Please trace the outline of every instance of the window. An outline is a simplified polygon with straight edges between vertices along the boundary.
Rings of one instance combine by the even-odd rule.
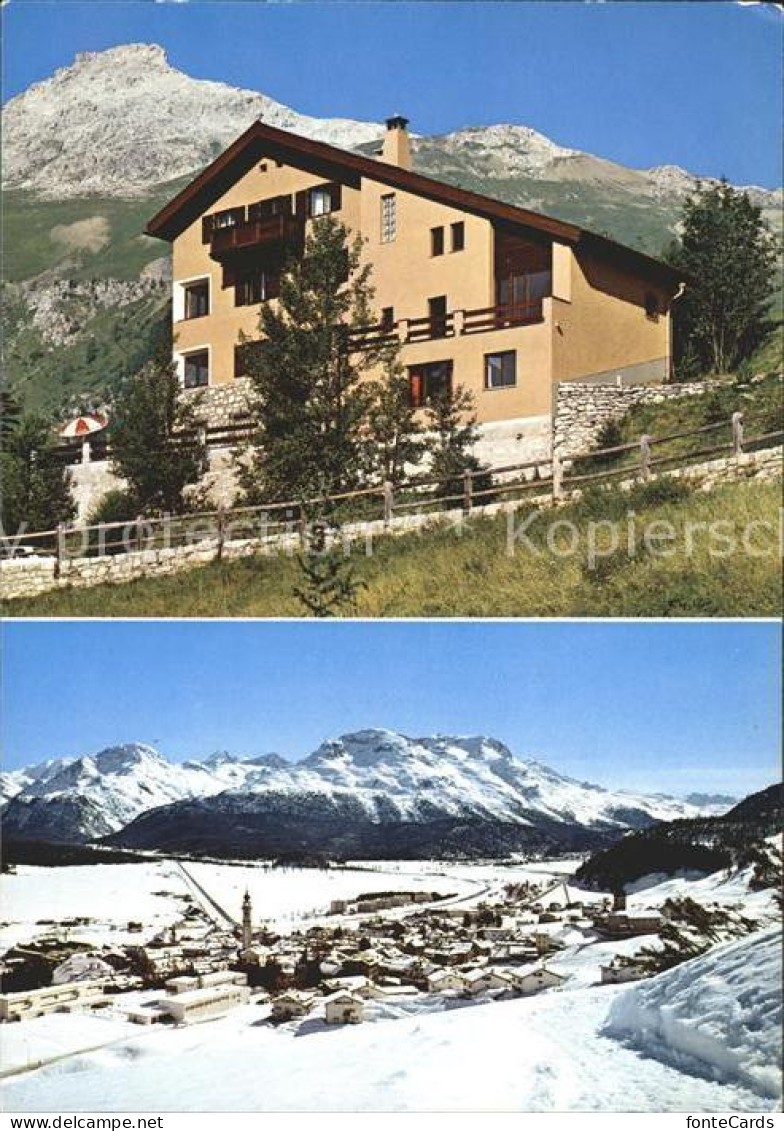
[[[445,337],[447,333],[447,300],[446,296],[438,296],[428,299],[428,314],[430,321],[430,332],[432,337]]]
[[[183,382],[185,388],[194,388],[209,385],[209,353],[207,349],[184,355]]]
[[[465,246],[465,226],[464,222],[456,222],[451,224],[451,248],[452,252],[457,252],[463,250]]]
[[[409,377],[411,403],[413,407],[422,407],[432,402],[432,400],[451,390],[453,362],[449,360],[409,367],[408,371]]]
[[[201,280],[200,281],[188,284],[184,288],[184,319],[191,319],[205,316],[209,314],[209,280]]]
[[[485,389],[492,389],[516,386],[516,351],[504,351],[485,355]]]
[[[397,226],[396,217],[396,195],[394,193],[381,196],[381,242],[387,243],[392,242],[396,239]]]
[[[390,306],[391,307],[383,307],[381,314],[381,329],[387,332],[391,331],[394,327],[395,322],[394,313],[394,308]]]
[[[307,215],[312,218],[326,215],[339,210],[341,206],[341,184],[333,183],[319,186],[307,191]]]
[[[260,270],[237,279],[235,283],[235,306],[254,305],[279,296],[279,276],[276,272]]]
[[[265,341],[251,341],[242,343],[234,347],[234,379],[246,376],[250,373],[256,361],[267,345]]]
[[[225,210],[214,214],[213,218],[213,229],[218,229],[234,227],[244,222],[245,216],[244,208],[234,208]]]
[[[551,283],[552,275],[550,270],[508,276],[500,279],[498,283],[498,296],[499,304],[503,306],[521,306],[536,303],[551,294]]]
[[[435,227],[430,229],[431,243],[431,256],[440,256],[444,254],[444,227]]]
[[[310,190],[309,199],[309,213],[311,217],[315,217],[328,214],[331,210],[331,195],[328,189],[319,188]]]
[[[661,311],[658,296],[655,292],[646,292],[645,297],[645,311],[648,318],[653,320],[657,320]]]
[[[277,215],[290,215],[292,208],[291,194],[267,199],[253,203],[248,208],[248,221],[257,221]]]

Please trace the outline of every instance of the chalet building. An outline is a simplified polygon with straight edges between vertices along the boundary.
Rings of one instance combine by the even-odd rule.
[[[671,352],[670,311],[682,285],[678,274],[665,264],[583,228],[418,174],[412,170],[406,119],[392,117],[379,155],[363,156],[256,122],[148,222],[147,234],[172,243],[174,359],[184,388],[204,388],[216,406],[246,373],[249,355],[258,336],[260,306],[277,298],[284,260],[302,249],[306,235],[324,216],[333,215],[364,240],[362,257],[372,268],[376,321],[351,340],[355,350],[384,338],[400,340],[413,404],[421,407],[446,386],[462,385],[474,395],[484,441],[497,454],[537,459],[548,451],[554,387],[564,381],[656,383],[669,377]]]
[[[328,1024],[355,1024],[360,1023],[364,1020],[365,1010],[365,1000],[357,994],[345,991],[340,991],[324,1000],[325,1014],[325,1019]]]

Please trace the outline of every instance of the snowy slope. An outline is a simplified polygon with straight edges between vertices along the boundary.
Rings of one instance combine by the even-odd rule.
[[[782,1021],[781,1012],[782,969],[780,929],[776,927],[715,948],[708,953],[629,990],[616,999],[609,1014],[607,1033],[624,1038],[646,1054],[668,1062],[701,1067],[715,1080],[751,1090],[764,1099],[776,1100],[781,1098]]]
[[[19,788],[3,815],[7,834],[58,840],[95,838],[117,832],[142,815],[154,812],[153,822],[186,827],[188,817],[204,821],[223,816],[273,814],[290,821],[311,817],[338,825],[348,819],[356,825],[425,824],[438,820],[501,823],[557,831],[561,827],[619,830],[698,813],[696,807],[667,797],[650,797],[609,790],[563,776],[535,760],[518,761],[505,745],[487,736],[412,738],[386,730],[363,730],[324,743],[305,760],[294,765],[274,754],[243,761],[223,752],[202,762],[171,763],[150,746],[129,743],[68,762],[47,763],[36,771],[21,772],[13,784]],[[170,813],[167,807],[179,803],[180,808]]]
[[[329,1031],[316,1019],[278,1029],[264,1024],[265,1008],[251,1003],[216,1021],[175,1031],[156,1026],[114,1046],[6,1081],[6,1108],[10,1112],[83,1110],[85,1096],[91,1096],[92,1110],[339,1112],[459,1111],[748,1112],[773,1110],[773,1102],[739,1083],[713,1081],[647,1056],[603,1032],[608,1006],[623,987],[581,987],[576,990],[552,991],[533,998],[423,1012]],[[42,1040],[49,1025],[38,1025],[37,1040]]]

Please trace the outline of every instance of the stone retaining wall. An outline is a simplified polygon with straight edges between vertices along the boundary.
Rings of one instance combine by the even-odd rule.
[[[183,390],[181,396],[186,400],[195,400],[198,404],[198,415],[214,427],[224,427],[241,422],[247,414],[251,391],[251,385],[248,378],[240,377],[229,382],[204,388]]]
[[[661,385],[616,386],[583,382],[562,383],[556,386],[554,397],[553,442],[554,451],[564,458],[583,454],[594,447],[604,425],[612,421],[619,421],[635,406],[662,403],[701,395],[715,388],[726,388],[726,383],[719,381],[700,381]]]
[[[65,559],[58,575],[55,557],[7,560],[0,563],[0,588],[5,599],[34,597],[48,591],[68,587],[89,587],[105,583],[120,584],[137,579],[174,574],[215,560],[218,552],[218,538],[211,537],[193,545],[137,551],[106,557]],[[768,481],[781,477],[782,469],[782,446],[723,458],[665,472],[664,476],[690,479],[708,490],[718,483],[744,479]],[[345,524],[340,535],[347,542],[366,542],[385,534],[401,534],[440,525],[458,525],[466,519],[461,509],[427,514],[394,517],[388,524],[379,521]],[[299,536],[294,532],[266,538],[254,537],[225,541],[221,556],[227,560],[258,554],[294,553],[299,547]],[[552,503],[550,491],[523,499],[473,508],[473,516],[490,516],[536,502],[543,507]],[[639,480],[631,476],[618,486],[628,486]]]

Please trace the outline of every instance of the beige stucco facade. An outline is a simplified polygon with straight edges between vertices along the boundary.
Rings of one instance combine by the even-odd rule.
[[[645,269],[644,256],[631,261],[570,239],[531,230],[437,198],[436,190],[423,192],[373,177],[373,166],[383,174],[384,162],[365,159],[366,169],[340,177],[340,202],[334,216],[363,239],[363,258],[371,265],[376,315],[391,309],[402,346],[401,361],[413,369],[436,362],[451,362],[452,382],[472,392],[480,424],[541,418],[551,413],[553,386],[563,380],[665,380],[669,374],[670,304],[676,289],[672,280]],[[186,354],[208,351],[208,385],[223,385],[235,379],[235,348],[242,337],[257,339],[260,305],[236,305],[234,285],[202,232],[202,217],[287,195],[292,197],[325,184],[324,170],[308,156],[295,153],[280,161],[262,154],[173,237],[174,352],[180,370]],[[465,322],[476,327],[477,312],[496,306],[499,296],[499,240],[524,243],[529,234],[537,255],[549,264],[549,277],[535,317],[523,323],[466,333]],[[427,318],[430,299],[445,299],[450,318],[446,335],[409,341],[407,320]],[[487,388],[487,355],[514,352],[514,384]],[[200,280],[209,280],[209,313],[185,319],[184,287]],[[389,131],[385,153],[388,161],[407,161],[407,142],[401,143],[404,127]],[[395,235],[385,240],[382,229],[383,197],[394,197]],[[443,230],[443,254],[433,254],[432,229]],[[453,225],[462,225],[462,245],[453,251]],[[333,169],[340,169],[340,151],[319,147],[335,156]],[[302,218],[306,232],[321,220]],[[658,313],[651,312],[652,294]]]

